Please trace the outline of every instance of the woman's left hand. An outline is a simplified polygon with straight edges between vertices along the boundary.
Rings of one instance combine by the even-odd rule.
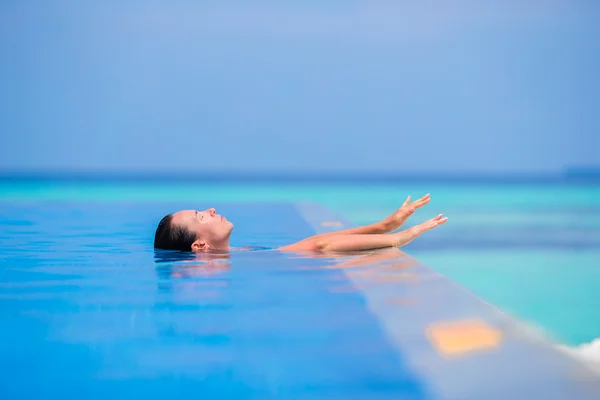
[[[387,232],[392,232],[400,228],[405,222],[415,211],[417,209],[429,203],[430,199],[430,194],[428,194],[413,202],[410,202],[411,198],[409,195],[407,198],[400,208],[399,208],[391,215],[382,221],[384,228]]]

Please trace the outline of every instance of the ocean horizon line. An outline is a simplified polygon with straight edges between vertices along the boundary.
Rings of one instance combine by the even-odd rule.
[[[408,173],[367,171],[237,171],[184,172],[180,171],[120,171],[64,170],[0,170],[0,181],[33,181],[66,182],[70,181],[83,182],[176,182],[241,183],[245,182],[266,183],[389,183],[402,182],[469,183],[600,183],[600,169],[568,169],[552,172],[503,172],[409,172]]]

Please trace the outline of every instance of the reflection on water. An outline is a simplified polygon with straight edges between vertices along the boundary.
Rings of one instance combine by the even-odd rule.
[[[210,276],[227,271],[231,268],[231,257],[229,252],[223,252],[199,253],[172,251],[155,250],[155,261],[158,274],[161,278],[171,278],[175,279],[184,278],[193,278],[205,276]]]
[[[272,253],[254,254],[262,259],[274,256],[297,261],[297,267],[289,268],[284,265],[277,270],[277,274],[293,274],[299,271],[322,270],[343,270],[344,274],[329,274],[325,276],[326,290],[330,292],[350,292],[359,290],[353,282],[361,281],[361,286],[414,280],[415,275],[409,272],[409,269],[418,265],[417,261],[400,250],[393,248],[347,253],[333,253],[311,252],[276,254]],[[219,252],[201,253],[155,250],[155,262],[160,290],[180,290],[194,288],[202,291],[195,293],[199,298],[216,297],[216,292],[207,290],[229,285],[231,275],[227,275],[233,266],[236,252]],[[248,269],[248,255],[239,262],[237,268]],[[263,251],[272,250],[265,247]]]

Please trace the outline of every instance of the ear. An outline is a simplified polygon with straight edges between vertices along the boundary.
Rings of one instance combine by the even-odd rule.
[[[192,251],[197,253],[199,252],[203,252],[207,251],[210,247],[207,243],[198,239],[192,243],[191,248]]]

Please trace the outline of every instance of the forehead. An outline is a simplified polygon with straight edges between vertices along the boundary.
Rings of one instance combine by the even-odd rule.
[[[172,223],[177,224],[181,224],[195,217],[196,211],[197,210],[182,210],[173,214],[172,221]]]

